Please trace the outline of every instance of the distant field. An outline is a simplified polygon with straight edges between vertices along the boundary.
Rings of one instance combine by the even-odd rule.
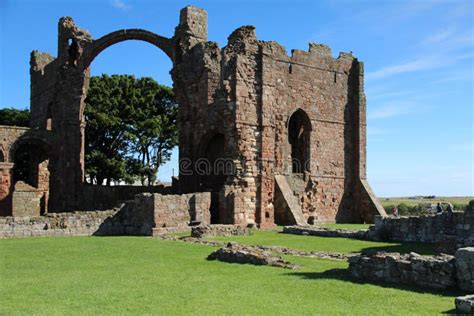
[[[395,197],[387,198],[379,197],[379,200],[384,207],[391,205],[397,205],[402,203],[406,204],[410,206],[427,203],[431,203],[435,204],[439,202],[443,203],[460,204],[468,204],[470,200],[474,200],[474,197],[445,197],[425,198],[418,197],[414,198],[404,197]]]

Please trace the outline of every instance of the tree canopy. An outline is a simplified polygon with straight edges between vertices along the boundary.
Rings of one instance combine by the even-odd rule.
[[[16,126],[21,127],[29,127],[30,113],[29,109],[19,110],[20,109],[10,108],[2,108],[4,109],[0,109],[0,125]]]
[[[151,185],[155,183],[159,166],[170,159],[172,148],[176,146],[178,141],[178,131],[176,123],[177,115],[177,105],[171,88],[160,84],[151,78],[146,77],[138,78],[128,75],[104,75],[91,78],[84,115],[86,124],[86,151],[85,155],[86,165],[86,181],[102,184],[104,179],[108,185],[113,181],[131,183],[136,180],[140,180],[142,184],[147,183]]]

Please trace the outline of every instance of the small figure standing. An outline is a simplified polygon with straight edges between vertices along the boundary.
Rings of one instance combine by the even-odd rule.
[[[452,214],[453,212],[453,208],[451,203],[448,203],[447,210],[448,214]]]
[[[437,212],[438,214],[443,212],[443,209],[440,203],[438,201],[437,206]]]
[[[392,215],[395,217],[399,217],[399,214],[398,209],[395,205],[395,207],[393,207],[392,211]]]

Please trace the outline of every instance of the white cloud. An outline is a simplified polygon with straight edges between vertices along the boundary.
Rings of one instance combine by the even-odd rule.
[[[369,125],[367,128],[367,135],[370,136],[384,135],[388,134],[388,131],[385,129]]]
[[[443,62],[442,59],[436,58],[433,56],[428,56],[426,57],[422,57],[418,59],[412,61],[390,66],[384,67],[376,71],[367,73],[365,77],[368,79],[378,79],[388,77],[393,75],[411,72],[432,69],[437,68],[443,66]]]
[[[453,34],[454,33],[450,30],[442,30],[424,39],[422,43],[426,45],[429,44],[433,44],[442,42],[450,38]]]
[[[122,0],[112,0],[111,3],[112,6],[117,9],[122,10],[127,10],[131,8],[131,6],[127,4]]]
[[[415,106],[413,104],[405,103],[390,103],[370,111],[367,115],[367,119],[381,119],[393,117],[407,114],[411,113],[415,110]]]

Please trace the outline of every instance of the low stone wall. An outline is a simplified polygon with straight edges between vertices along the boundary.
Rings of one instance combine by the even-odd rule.
[[[192,227],[191,236],[197,238],[211,237],[224,236],[235,236],[250,235],[250,229],[244,226],[234,225],[201,225],[199,226]]]
[[[474,294],[474,247],[468,247],[462,248],[457,250],[456,255],[456,261],[457,275],[458,285],[461,289],[469,292]]]
[[[441,289],[458,288],[465,291],[473,291],[473,284],[472,273],[474,270],[474,248],[464,248],[457,251],[456,256],[443,254],[435,256],[422,256],[414,253],[402,255],[398,253],[368,252],[349,258],[349,271],[355,278],[376,281],[383,281],[400,284],[415,285],[428,288]]]
[[[454,243],[453,247],[458,248],[474,245],[474,209],[468,209],[464,212],[445,213],[433,215],[402,217],[376,217],[374,229],[380,240],[404,242],[441,243],[452,240]]]
[[[284,226],[282,233],[301,235],[317,236],[322,237],[332,237],[351,238],[367,240],[374,240],[376,239],[373,232],[366,230],[334,229],[330,228],[318,227],[314,227],[288,226]]]
[[[40,216],[30,217],[26,216],[20,217],[0,217],[0,238],[11,237],[46,236],[86,236],[95,234],[100,229],[102,224],[108,219],[113,217],[117,211],[112,210],[111,211],[81,212],[48,214],[44,216]],[[115,228],[118,233],[123,230],[122,224],[118,225],[110,225],[109,234],[113,234]]]
[[[146,186],[121,185],[116,186],[94,185],[84,184],[81,189],[78,209],[82,211],[101,210],[115,208],[120,201],[133,200],[137,194],[148,193],[169,194],[173,194],[176,189],[175,187],[162,185]]]
[[[65,236],[98,235],[152,235],[189,229],[189,224],[199,221],[205,224],[209,224],[210,193],[205,192],[179,195],[165,195],[146,193],[136,195],[133,200],[125,202],[115,209],[106,211],[96,211],[57,213],[50,213],[45,216],[27,217],[6,217],[0,218],[0,237],[52,236],[61,235]]]
[[[33,187],[22,181],[18,181],[15,185],[15,188],[12,194],[12,216],[40,216],[41,210],[41,203],[44,196],[45,192]]]
[[[460,314],[470,314],[468,315],[474,314],[474,295],[468,295],[464,296],[456,297],[455,301],[456,309]]]

